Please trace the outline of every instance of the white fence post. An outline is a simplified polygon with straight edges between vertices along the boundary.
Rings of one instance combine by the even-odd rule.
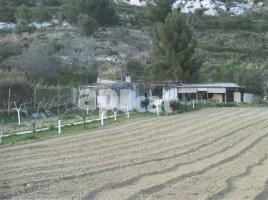
[[[129,119],[130,118],[129,107],[128,106],[126,107],[127,111],[127,118]]]
[[[58,119],[58,134],[60,135],[62,131],[61,130],[61,120],[59,116]]]
[[[21,119],[20,112],[20,108],[18,109],[16,108],[17,113],[18,125],[19,127],[21,124]]]
[[[118,120],[117,119],[117,112],[115,111],[113,111],[114,115],[114,121]]]
[[[161,115],[160,114],[159,109],[159,104],[156,105],[157,116]]]
[[[159,105],[160,107],[162,103],[163,101],[164,100],[156,99],[154,100],[154,104],[156,107],[157,116],[161,115],[160,114],[160,112]]]
[[[101,111],[101,126],[104,126],[104,113],[105,112]]]
[[[196,102],[192,101],[192,105],[193,111],[195,108],[195,103]]]

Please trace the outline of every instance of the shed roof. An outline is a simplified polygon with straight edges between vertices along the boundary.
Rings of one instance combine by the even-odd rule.
[[[240,88],[242,87],[234,83],[208,83],[206,84],[183,84],[180,86],[178,87],[191,88]]]
[[[116,90],[121,89],[130,89],[134,87],[134,83],[132,82],[121,81],[115,80],[98,79],[96,83],[94,85],[100,88],[108,88]]]

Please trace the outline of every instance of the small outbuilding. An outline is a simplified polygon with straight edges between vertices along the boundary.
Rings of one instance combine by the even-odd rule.
[[[177,99],[180,101],[203,100],[207,100],[212,99],[216,100],[220,102],[235,102],[239,103],[242,101],[241,88],[243,88],[234,83],[211,83],[209,84],[182,84],[169,86],[164,88],[163,91],[163,99],[166,100],[173,100]]]

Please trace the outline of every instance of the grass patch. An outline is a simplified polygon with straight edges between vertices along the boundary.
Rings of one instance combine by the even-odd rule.
[[[100,126],[99,122],[97,121],[92,122],[80,125],[73,125],[67,126],[62,128],[62,133],[60,136],[77,134],[89,132],[91,130],[102,129],[100,128],[107,127],[107,126],[120,124],[127,121],[152,116],[150,117],[155,116],[155,114],[149,113],[131,113],[130,119],[127,119],[126,115],[122,114],[117,116],[117,122],[116,120],[115,122],[113,118],[107,119],[106,120],[105,119],[104,126]],[[43,139],[51,137],[57,137],[59,136],[57,128],[52,127],[48,130],[34,133],[22,135],[13,135],[6,137],[2,139],[2,144],[14,144],[27,141],[30,141]]]
[[[118,125],[128,121],[149,117],[156,117],[156,114],[147,112],[145,113],[140,113],[136,112],[130,114],[130,119],[127,119],[126,114],[122,113],[117,116],[117,122],[113,118],[105,119],[104,126],[100,126],[99,121],[96,121],[88,123],[79,125],[72,125],[62,128],[62,134],[59,136],[79,134],[82,133],[86,133],[92,130],[100,129],[112,125]],[[2,144],[14,144],[23,142],[43,139],[51,137],[59,137],[58,130],[52,125],[49,130],[34,133],[23,135],[13,135],[6,137],[2,139]],[[175,115],[173,114],[179,114],[196,111],[206,108],[225,107],[242,107],[249,106],[244,104],[228,103],[221,103],[213,101],[208,101],[206,102],[200,102],[197,104],[195,104],[195,109],[193,109],[191,102],[183,104],[180,104],[177,111],[169,114]],[[161,113],[162,116],[166,114]]]
[[[172,114],[181,114],[186,112],[197,111],[206,108],[212,108],[229,107],[239,107],[248,106],[245,104],[229,103],[219,102],[211,100],[207,101],[201,102],[195,104],[195,108],[193,109],[192,101],[184,104],[180,104],[177,111],[174,113]]]

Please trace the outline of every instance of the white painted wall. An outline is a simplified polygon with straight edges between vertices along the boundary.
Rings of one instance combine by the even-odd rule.
[[[207,89],[208,93],[224,94],[226,93],[226,88],[209,88]]]
[[[97,97],[97,101],[99,106],[104,109],[112,109],[116,107],[118,108],[119,106],[119,99],[117,93],[111,89],[99,89],[99,96]]]
[[[95,110],[97,106],[96,103],[96,98],[97,98],[95,89],[93,88],[87,87],[83,87],[85,88],[80,88],[79,91],[79,95],[78,106],[81,108],[92,110]],[[86,106],[86,101],[89,104],[87,105]]]
[[[163,100],[166,101],[177,100],[178,98],[178,92],[177,88],[172,88],[168,89],[163,89]]]
[[[128,110],[133,110],[135,107],[135,94],[134,96],[135,92],[130,89],[121,89],[120,92],[120,98],[119,96],[120,102],[119,100],[120,104],[120,109],[123,109],[127,107],[130,109]]]
[[[241,93],[239,92],[234,92],[234,102],[237,103],[241,103]]]

